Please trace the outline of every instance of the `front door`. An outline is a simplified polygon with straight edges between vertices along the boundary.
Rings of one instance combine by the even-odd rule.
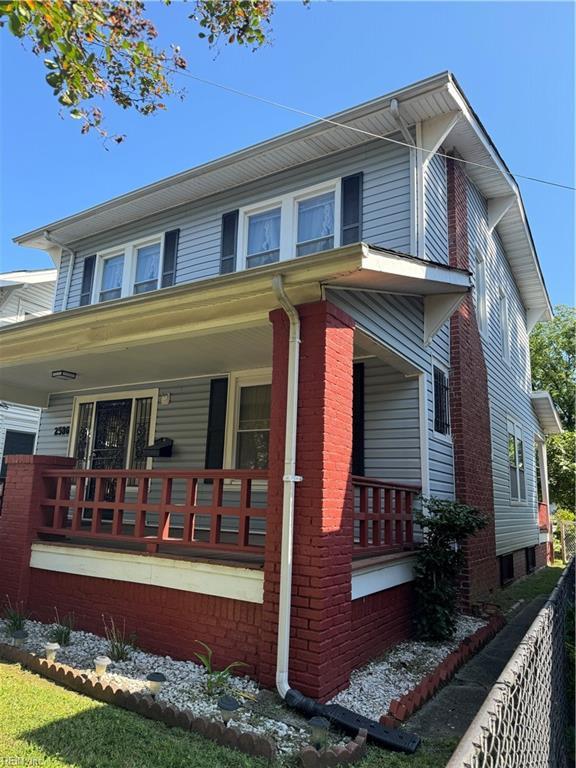
[[[129,445],[130,425],[132,406],[132,399],[119,399],[96,402],[96,407],[94,429],[94,437],[90,465],[92,469],[125,469]]]

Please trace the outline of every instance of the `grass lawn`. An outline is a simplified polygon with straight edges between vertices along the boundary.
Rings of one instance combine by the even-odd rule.
[[[143,718],[136,714],[102,703],[63,688],[17,666],[0,661],[0,763],[48,768],[177,768],[268,768],[266,761],[249,757],[237,751],[221,747],[208,740]],[[399,755],[371,747],[366,758],[359,764],[359,768],[443,768],[456,743],[425,745],[413,756]]]
[[[562,573],[564,566],[561,561],[555,561],[554,566],[546,567],[531,575],[500,590],[498,594],[494,597],[494,601],[505,613],[509,610],[520,600],[527,602],[541,595],[549,595],[553,590]]]

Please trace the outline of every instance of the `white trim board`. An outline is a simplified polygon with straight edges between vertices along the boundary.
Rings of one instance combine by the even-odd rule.
[[[352,573],[352,600],[358,599],[374,593],[389,589],[414,580],[414,565],[417,558],[413,555],[392,562],[376,564],[372,566],[368,565],[365,569]]]
[[[148,585],[204,594],[252,603],[263,603],[263,593],[264,575],[262,571],[253,569],[139,554],[130,554],[33,542],[30,563],[31,568]]]

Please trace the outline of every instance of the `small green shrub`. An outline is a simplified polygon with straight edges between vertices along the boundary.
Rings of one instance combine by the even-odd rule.
[[[54,626],[49,634],[49,640],[63,646],[69,645],[71,633],[75,625],[75,617],[73,613],[70,613],[60,618],[57,608],[55,608],[55,619]]]
[[[7,634],[12,635],[16,631],[25,629],[25,623],[28,618],[28,614],[25,612],[23,602],[18,602],[13,605],[8,595],[7,594],[3,608],[2,617],[5,622],[5,627]]]
[[[472,507],[456,502],[432,498],[422,498],[422,509],[416,513],[415,519],[422,529],[424,539],[422,546],[418,549],[414,583],[417,601],[417,613],[416,626],[419,637],[430,640],[443,640],[451,638],[454,634],[457,612],[458,588],[458,579],[463,563],[461,545],[469,537],[485,527],[486,521],[483,513]]]
[[[206,653],[195,652],[195,655],[199,660],[204,668],[206,675],[205,687],[208,695],[213,696],[221,695],[228,692],[231,673],[232,669],[242,666],[247,666],[244,662],[238,661],[234,661],[222,670],[215,670],[212,663],[213,651],[205,642],[197,641],[206,651]]]
[[[133,633],[127,636],[126,634],[125,619],[121,628],[117,626],[113,618],[111,616],[108,621],[102,615],[105,635],[108,642],[108,655],[112,661],[124,661],[129,659],[136,646],[136,635]]]

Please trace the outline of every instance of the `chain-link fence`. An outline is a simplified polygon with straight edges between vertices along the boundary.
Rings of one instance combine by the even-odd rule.
[[[555,540],[559,543],[560,555],[563,562],[567,563],[570,559],[576,555],[576,521],[572,520],[559,520],[554,523],[554,532]]]
[[[568,722],[571,706],[568,690],[568,677],[566,645],[574,609],[574,557],[553,593],[516,650],[445,768],[568,768],[569,744]]]

